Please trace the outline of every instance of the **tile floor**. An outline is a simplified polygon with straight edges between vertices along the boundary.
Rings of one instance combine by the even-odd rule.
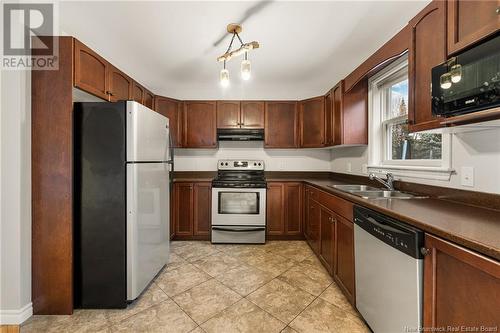
[[[350,332],[370,332],[304,241],[271,241],[264,245],[213,245],[208,242],[189,242],[172,242],[169,264],[157,277],[145,293],[125,310],[76,310],[73,316],[34,316],[21,327],[21,332],[207,332]]]

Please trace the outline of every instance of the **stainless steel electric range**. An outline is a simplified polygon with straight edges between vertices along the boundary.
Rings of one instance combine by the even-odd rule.
[[[218,175],[212,182],[212,233],[211,237],[212,243],[265,243],[266,217],[266,182],[264,172],[264,162],[260,160],[218,160]]]

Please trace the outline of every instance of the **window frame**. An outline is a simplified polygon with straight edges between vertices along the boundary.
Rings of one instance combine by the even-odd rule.
[[[395,117],[386,119],[386,106],[389,98],[388,93],[383,94],[381,91],[399,81],[404,77],[408,77],[408,58],[406,53],[378,73],[370,78],[368,84],[369,88],[368,95],[369,131],[368,170],[371,172],[381,173],[390,172],[400,176],[405,176],[418,178],[439,179],[449,179],[453,170],[451,168],[451,141],[450,134],[444,132],[440,129],[425,131],[425,133],[433,133],[442,135],[442,140],[441,159],[421,159],[395,160],[390,158],[391,146],[392,140],[389,138],[390,134],[389,126],[406,122],[409,115]]]

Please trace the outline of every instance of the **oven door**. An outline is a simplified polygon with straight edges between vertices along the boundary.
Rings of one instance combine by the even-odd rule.
[[[212,188],[212,226],[265,226],[266,208],[266,189],[263,188]]]

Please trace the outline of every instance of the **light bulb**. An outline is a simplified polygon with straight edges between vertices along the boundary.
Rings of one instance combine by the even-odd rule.
[[[450,73],[446,73],[442,75],[441,74],[440,81],[440,85],[442,89],[449,89],[452,85],[451,77]]]
[[[451,77],[451,81],[454,83],[459,83],[462,77],[462,67],[460,64],[456,64],[451,67],[450,73]]]
[[[221,86],[226,87],[229,85],[229,71],[225,68],[221,70],[220,75],[220,82]]]
[[[242,61],[241,66],[241,75],[243,80],[249,80],[251,76],[251,64],[249,60],[246,59]]]

